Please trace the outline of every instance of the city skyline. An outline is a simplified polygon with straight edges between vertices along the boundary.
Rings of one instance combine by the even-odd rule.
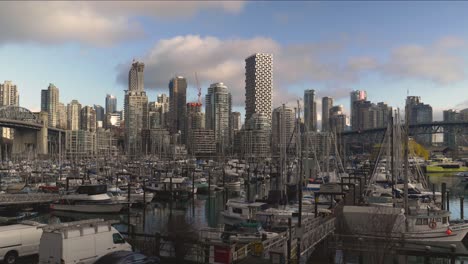
[[[0,55],[10,61],[9,65],[0,65],[0,80],[13,80],[23,97],[20,104],[34,111],[40,110],[40,102],[34,100],[50,82],[61,88],[61,102],[68,102],[77,98],[83,105],[104,104],[104,94],[116,94],[119,104],[117,109],[123,109],[123,92],[128,84],[128,65],[135,57],[147,65],[148,78],[145,89],[151,102],[159,93],[167,93],[167,81],[174,76],[183,74],[188,80],[187,101],[196,99],[194,72],[198,72],[203,95],[211,83],[224,82],[231,90],[233,97],[233,110],[244,113],[243,98],[244,87],[243,60],[254,52],[271,52],[275,58],[273,107],[302,98],[303,89],[315,89],[319,98],[326,96],[334,98],[336,104],[343,105],[348,116],[350,107],[348,97],[350,90],[366,90],[371,101],[383,101],[394,107],[402,107],[407,94],[421,96],[425,102],[434,107],[434,120],[442,120],[442,111],[451,108],[460,110],[467,107],[467,99],[461,95],[468,84],[464,70],[466,53],[465,28],[457,26],[463,24],[456,15],[468,5],[462,2],[445,5],[434,2],[424,3],[324,3],[320,2],[304,3],[273,3],[243,2],[215,3],[194,2],[182,13],[168,19],[168,14],[176,13],[180,5],[174,2],[166,5],[156,2],[141,3],[134,6],[117,7],[115,3],[78,2],[61,5],[54,3],[40,3],[62,12],[65,18],[77,10],[89,10],[92,20],[102,15],[103,23],[97,25],[94,34],[86,33],[87,24],[77,25],[66,20],[62,28],[52,27],[42,35],[29,31],[19,23],[15,25],[3,23],[5,33],[0,38]],[[1,20],[7,19],[19,9],[32,16],[41,18],[47,15],[35,9],[35,3],[20,3],[15,7],[8,3],[0,3]],[[224,32],[206,24],[209,19],[223,17]],[[259,9],[276,10],[271,17],[253,17]],[[256,23],[266,30],[245,29],[243,21]],[[434,13],[447,17],[437,26],[430,19]],[[318,26],[333,18],[339,23],[326,29]],[[390,22],[397,12],[399,19],[393,23],[372,23],[386,17]],[[184,62],[184,51],[193,55],[193,62]],[[414,29],[418,27],[432,28],[431,35]],[[351,18],[359,27],[340,23]],[[335,10],[338,4],[341,10],[346,10],[341,18]],[[134,38],[123,39],[113,32],[118,32]],[[306,29],[317,34],[296,34]],[[164,25],[168,30],[155,29],[154,25]],[[104,12],[104,8],[110,8],[116,13]],[[39,23],[51,23],[45,19],[38,19]],[[407,21],[407,25],[402,32],[401,25]],[[192,53],[202,47],[204,52]],[[119,20],[113,14],[118,14],[123,20]],[[79,98],[86,93],[89,98]],[[135,25],[130,23],[131,18],[135,20]],[[318,104],[319,119],[321,108]],[[114,22],[111,26],[105,22]]]

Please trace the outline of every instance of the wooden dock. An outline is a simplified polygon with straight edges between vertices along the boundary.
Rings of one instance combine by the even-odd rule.
[[[60,199],[60,195],[58,194],[42,193],[31,193],[27,194],[0,194],[0,206],[6,206],[25,205],[29,205],[42,204],[51,203]]]
[[[333,233],[335,229],[335,217],[319,217],[304,220],[302,228],[292,227],[290,231],[282,232],[277,236],[263,241],[256,241],[248,244],[235,246],[231,244],[223,243],[218,239],[209,240],[209,238],[219,236],[223,229],[213,228],[205,228],[201,237],[205,240],[205,246],[210,248],[210,254],[208,263],[215,263],[214,259],[219,258],[216,252],[221,252],[234,263],[253,263],[254,260],[261,261],[267,260],[271,263],[282,263],[278,260],[285,260],[289,258],[292,260],[297,260],[297,250],[298,238],[301,242],[301,253],[300,262],[305,263],[315,249],[315,246],[325,239],[329,235]]]

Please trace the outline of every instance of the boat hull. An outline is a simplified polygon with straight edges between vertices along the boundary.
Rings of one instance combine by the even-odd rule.
[[[75,205],[63,204],[51,204],[50,207],[51,210],[62,211],[76,212],[87,213],[116,213],[120,212],[123,208],[123,204],[106,204],[100,205],[96,204],[96,205],[85,204],[81,205],[79,204]]]
[[[429,173],[449,173],[464,172],[468,171],[468,167],[462,166],[461,166],[458,168],[444,168],[437,166],[426,166],[426,172]]]

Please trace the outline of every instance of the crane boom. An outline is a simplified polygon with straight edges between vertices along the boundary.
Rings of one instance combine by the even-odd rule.
[[[201,89],[198,78],[197,72],[195,72],[196,85],[197,85],[198,92],[197,96],[198,94],[198,103],[200,104],[202,103],[201,98]]]

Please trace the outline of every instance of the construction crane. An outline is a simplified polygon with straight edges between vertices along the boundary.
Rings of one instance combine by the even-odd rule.
[[[198,92],[197,96],[198,94],[198,102],[201,106],[202,103],[201,94],[201,89],[198,78],[197,73],[196,71],[195,73],[196,84],[197,86]]]

